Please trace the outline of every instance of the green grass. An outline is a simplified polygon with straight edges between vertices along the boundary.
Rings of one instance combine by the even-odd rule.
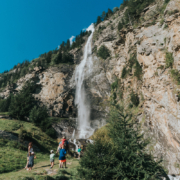
[[[50,137],[46,134],[39,128],[37,127],[33,124],[28,122],[16,120],[14,120],[0,119],[0,130],[1,130],[14,133],[18,135],[19,135],[20,132],[22,128],[26,131],[26,136],[29,141],[32,141],[39,146],[41,150],[48,151],[53,147],[55,147],[57,145],[55,140]]]
[[[0,115],[8,115],[10,113],[6,112],[0,112]]]
[[[18,149],[16,149],[20,147],[17,142],[12,141],[3,139],[0,139],[0,174],[3,173],[14,171],[18,171],[16,170],[21,169],[26,166],[27,160],[27,151]],[[36,163],[45,159],[46,159],[46,154],[44,153],[36,153],[38,158],[35,162]]]
[[[28,141],[32,141],[41,151],[40,153],[37,153],[38,159],[35,161],[37,162],[41,161],[47,158],[47,154],[49,157],[49,150],[54,149],[54,151],[57,147],[57,142],[44,133],[41,129],[35,126],[31,123],[17,120],[14,120],[0,119],[0,130],[7,131],[5,132],[10,132],[18,136],[22,129],[26,132],[24,140]],[[0,137],[0,173],[14,171],[21,169],[26,166],[27,152],[27,147],[21,143],[12,140],[8,140],[4,138]]]
[[[27,171],[23,169],[19,171],[0,174],[0,180],[18,180],[22,179],[23,180],[27,179],[36,180],[58,179],[70,180],[78,180],[77,169],[79,166],[79,160],[77,159],[71,158],[67,158],[67,169],[59,169],[58,164],[58,157],[55,158],[55,165],[52,170],[53,172],[51,175],[47,176],[47,171],[50,168],[49,155],[44,155],[46,156],[40,157],[37,153],[37,158],[35,161],[36,164],[34,166],[32,170],[33,171]]]

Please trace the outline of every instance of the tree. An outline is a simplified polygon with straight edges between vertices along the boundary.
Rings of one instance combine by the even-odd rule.
[[[49,51],[46,55],[46,62],[49,64],[51,61],[52,51]]]
[[[32,95],[33,91],[34,93],[35,87],[32,83],[29,82],[24,85],[22,90],[17,94],[12,97],[11,99],[11,103],[9,107],[9,113],[10,117],[12,117],[21,120],[25,120],[27,116],[28,117],[31,110],[35,104],[35,100]]]
[[[70,40],[68,38],[66,45],[66,49],[69,50],[70,50],[70,45],[71,47],[70,43]]]
[[[132,119],[132,115],[123,107],[117,104],[114,104],[111,109],[109,123],[108,127],[109,129],[109,136],[112,140],[108,142],[95,139],[93,144],[89,145],[84,155],[80,161],[80,167],[78,170],[80,177],[86,179],[91,179],[106,180],[110,179],[123,180],[130,180],[128,179],[137,180],[142,180],[159,179],[160,177],[164,177],[169,180],[163,168],[160,164],[162,160],[154,161],[153,157],[146,152],[146,148],[149,143],[149,140],[145,140],[141,132],[140,125]]]
[[[118,7],[114,7],[113,9],[113,13],[115,13],[120,9]]]
[[[96,25],[97,25],[102,22],[101,17],[99,15],[97,18]]]
[[[6,98],[8,99],[4,99],[0,100],[0,112],[8,112],[9,107],[11,102],[12,97],[13,99],[13,94],[11,94]]]
[[[106,14],[106,13],[107,12],[103,11],[101,16],[102,20],[105,20]]]
[[[30,121],[37,125],[40,125],[42,121],[44,121],[48,116],[47,110],[46,107],[40,107],[34,106],[30,112],[29,119]]]
[[[113,11],[112,10],[108,8],[107,17],[109,18],[113,13]]]

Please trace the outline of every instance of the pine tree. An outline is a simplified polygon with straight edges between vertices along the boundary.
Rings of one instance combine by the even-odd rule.
[[[96,26],[97,25],[102,22],[101,17],[99,15],[97,18]]]
[[[11,103],[9,107],[9,113],[10,117],[12,117],[21,120],[25,120],[27,116],[28,117],[31,110],[35,104],[35,100],[32,94],[34,92],[35,88],[35,86],[29,82],[24,85],[22,90],[17,94],[12,97],[11,99]]]
[[[94,143],[89,145],[85,153],[80,162],[80,167],[78,170],[80,177],[86,179],[91,179],[106,180],[110,179],[123,180],[153,180],[161,178],[159,177],[164,177],[169,180],[161,165],[160,166],[161,161],[154,161],[153,157],[146,152],[146,148],[149,143],[149,140],[145,140],[143,136],[140,132],[140,125],[134,121],[131,114],[122,107],[116,104],[114,104],[111,109],[109,123],[109,137],[112,139],[109,143],[105,141],[100,141],[95,139]]]
[[[106,14],[106,13],[107,12],[103,11],[101,16],[102,20],[105,20]]]

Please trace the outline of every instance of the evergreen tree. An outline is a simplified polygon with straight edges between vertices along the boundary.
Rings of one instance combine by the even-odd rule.
[[[31,82],[30,84],[29,82],[24,85],[22,90],[17,94],[12,97],[11,99],[11,103],[9,107],[9,115],[14,118],[22,120],[25,120],[26,117],[29,117],[29,114],[31,110],[35,104],[35,100],[32,95],[33,91],[34,93],[35,87]]]
[[[99,15],[97,18],[96,25],[97,25],[102,22],[101,17]]]
[[[106,16],[106,12],[104,11],[103,11],[101,16],[102,20],[105,20]]]
[[[80,177],[85,179],[89,179],[106,180],[110,179],[123,180],[151,180],[160,179],[160,177],[164,177],[169,180],[169,179],[162,166],[160,165],[161,161],[154,161],[153,157],[146,152],[146,148],[149,143],[149,140],[145,140],[143,134],[141,134],[140,124],[139,124],[133,120],[132,116],[125,108],[113,103],[113,107],[111,109],[109,123],[108,127],[109,129],[109,136],[112,140],[108,142],[95,139],[93,144],[89,145],[80,162],[80,167],[78,170]]]
[[[66,45],[66,49],[69,50],[70,48],[70,40],[68,38]]]

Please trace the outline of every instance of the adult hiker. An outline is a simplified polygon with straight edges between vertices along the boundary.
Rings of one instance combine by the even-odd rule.
[[[32,168],[34,165],[34,159],[36,159],[36,156],[34,152],[29,152],[29,161],[27,167],[29,168],[26,170],[32,170]]]
[[[27,163],[25,169],[27,169],[29,161],[29,155],[32,151],[33,153],[33,143],[31,141],[28,145],[28,149],[27,158]]]
[[[61,150],[60,148],[59,159],[59,168],[63,168],[63,164],[65,164],[65,168],[67,168],[66,165],[66,156],[65,158],[66,152],[65,147],[63,144]]]
[[[65,136],[63,136],[63,138],[59,144],[57,150],[56,154],[57,153],[61,150],[59,149],[62,149],[62,145],[64,145],[64,149],[67,151],[69,150],[69,142],[67,141]]]

